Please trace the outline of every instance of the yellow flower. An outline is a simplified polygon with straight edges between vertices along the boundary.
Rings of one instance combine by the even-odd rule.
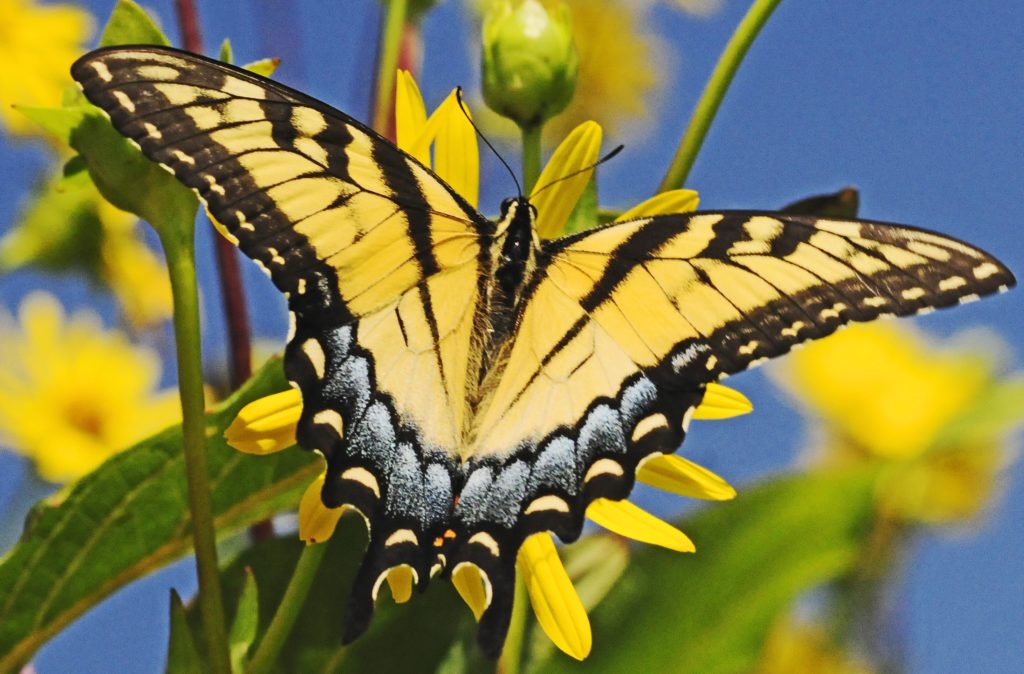
[[[176,391],[155,391],[160,375],[160,360],[155,352],[132,344],[122,332],[104,330],[97,316],[85,311],[67,317],[55,297],[41,292],[24,298],[19,311],[20,329],[12,317],[0,314],[0,349],[5,355],[0,373],[0,439],[3,445],[33,460],[41,477],[54,482],[65,482],[81,477],[116,452],[181,419]]]
[[[890,465],[880,486],[880,506],[891,516],[926,522],[944,522],[972,516],[988,501],[997,472],[1007,458],[999,439],[990,434],[950,446],[943,439],[948,427],[976,407],[994,382],[993,363],[986,354],[935,348],[911,330],[886,322],[850,327],[794,353],[778,374],[783,385],[814,415],[823,421],[826,438],[822,460],[833,465],[868,460],[884,460]]]
[[[439,174],[476,207],[478,163],[476,138],[452,94],[428,120],[420,93],[411,77],[400,72],[396,96],[396,130],[399,146],[429,164],[431,141],[434,145],[434,166]],[[523,543],[516,560],[540,626],[561,650],[580,660],[590,652],[591,636],[587,615],[557,554],[551,535],[545,532],[533,535]],[[559,179],[594,164],[600,149],[601,128],[591,121],[576,128],[556,150],[539,178],[532,202],[538,207],[537,231],[546,238],[559,236],[592,171],[586,171],[565,181]],[[243,408],[224,436],[233,447],[246,453],[263,454],[278,451],[295,444],[295,429],[302,408],[299,391],[290,390],[257,400]],[[685,534],[627,501],[597,500],[590,505],[586,514],[592,521],[619,535],[682,552],[692,552],[695,546]],[[687,497],[720,500],[732,498],[736,492],[719,476],[678,456],[667,455],[645,462],[637,472],[638,481]],[[299,506],[300,537],[310,543],[329,539],[344,509],[326,509],[319,497],[323,475],[309,487]],[[720,419],[750,412],[751,404],[741,393],[712,383],[693,418]],[[478,619],[486,608],[487,598],[483,579],[475,566],[464,564],[452,570],[452,582]],[[645,201],[627,214],[636,217],[695,208],[697,201],[696,193],[680,190]],[[407,569],[394,568],[387,578],[396,602],[411,596],[412,578]]]
[[[65,87],[71,84],[69,69],[71,64],[81,53],[92,31],[92,19],[86,11],[68,4],[40,5],[30,0],[0,0],[0,102],[0,120],[12,134],[28,134],[39,128],[12,108],[13,103],[31,106],[54,107],[60,104]]]
[[[821,628],[799,623],[788,617],[776,623],[767,639],[758,664],[754,670],[755,674],[790,674],[794,672],[813,672],[817,674],[871,674],[872,668],[841,650],[831,642],[827,633]]]

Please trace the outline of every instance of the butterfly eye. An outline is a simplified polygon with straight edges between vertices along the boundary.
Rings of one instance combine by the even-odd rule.
[[[508,212],[512,205],[516,200],[512,198],[505,198],[501,203],[500,210],[502,216],[505,216]]]
[[[531,215],[531,219],[536,220],[536,219],[538,215],[538,211],[536,207],[531,203],[528,203],[529,210]]]

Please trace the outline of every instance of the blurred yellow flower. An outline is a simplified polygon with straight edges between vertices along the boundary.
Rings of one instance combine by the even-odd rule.
[[[69,482],[89,472],[114,453],[181,419],[177,393],[172,390],[157,391],[161,366],[157,353],[131,343],[122,332],[104,330],[97,315],[84,311],[67,316],[56,298],[40,291],[22,300],[17,323],[12,316],[0,314],[0,349],[5,355],[0,371],[0,444],[32,460],[40,476],[52,482]]]
[[[867,665],[839,649],[830,639],[825,630],[815,626],[803,624],[787,617],[777,622],[767,638],[759,663],[752,671],[756,674],[789,674],[801,672],[820,674],[870,674],[873,670]]]
[[[647,13],[636,9],[629,0],[609,0],[602,2],[587,0],[568,0],[572,19],[573,34],[579,58],[579,71],[575,94],[565,111],[551,120],[544,128],[548,138],[562,139],[581,121],[593,119],[617,139],[621,139],[626,131],[642,128],[663,82],[667,56],[673,50],[649,28]]]
[[[431,143],[436,172],[475,206],[477,201],[478,155],[475,135],[453,94],[428,118],[419,89],[409,74],[400,71],[396,91],[396,132],[399,146],[429,166]],[[564,652],[581,661],[591,652],[591,627],[584,608],[561,561],[550,534],[542,531],[529,537],[520,548],[516,567],[524,580],[537,620],[546,634]],[[558,147],[538,180],[533,201],[539,212],[536,226],[542,237],[560,236],[594,169],[585,170],[596,161],[600,146],[601,127],[592,121],[575,128]],[[289,390],[254,401],[243,408],[224,434],[229,444],[241,452],[264,455],[295,445],[295,433],[302,403],[299,391]],[[587,518],[616,534],[681,552],[694,552],[695,546],[684,533],[629,502],[597,499],[588,506]],[[733,498],[736,492],[718,475],[671,453],[645,462],[636,473],[637,480],[666,491],[694,498],[721,500]],[[308,543],[324,542],[331,536],[345,508],[328,509],[319,497],[325,479],[322,474],[307,489],[299,505],[299,536]],[[722,419],[750,412],[753,406],[740,392],[712,383],[693,418]],[[484,579],[476,567],[464,562],[452,570],[452,582],[478,620],[489,602]],[[697,194],[681,190],[644,202],[631,211],[634,217],[691,209],[697,205]],[[407,567],[395,567],[386,577],[394,599],[400,603],[411,597],[413,578]],[[583,171],[564,181],[560,178]]]
[[[12,108],[12,104],[47,107],[59,105],[66,86],[71,84],[69,69],[72,62],[81,54],[92,31],[92,18],[84,9],[68,4],[41,5],[30,0],[0,0],[0,105],[0,121],[11,134],[26,134],[34,132],[39,128]]]
[[[878,459],[890,463],[879,484],[879,503],[886,514],[904,519],[934,523],[968,518],[984,506],[992,492],[995,477],[1009,455],[1002,442],[1003,426],[950,443],[945,437],[951,425],[978,409],[987,393],[997,384],[991,355],[980,351],[938,349],[908,328],[882,322],[850,327],[828,338],[809,345],[793,354],[779,369],[780,382],[815,416],[821,418],[825,435],[820,460],[830,465]]]

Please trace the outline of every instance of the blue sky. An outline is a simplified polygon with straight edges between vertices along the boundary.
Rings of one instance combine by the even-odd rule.
[[[705,208],[775,208],[794,199],[854,184],[861,189],[862,217],[920,225],[962,238],[998,254],[1019,275],[1024,268],[1024,242],[1019,225],[1024,179],[1024,51],[1024,5],[1006,0],[938,3],[928,0],[837,2],[783,1],[738,73],[690,179]],[[911,672],[1024,672],[1024,470],[1019,464],[1008,471],[1001,500],[970,530],[922,538],[900,586]],[[239,62],[275,54],[285,58],[277,78],[365,119],[378,3],[370,0],[336,3],[223,0],[199,4],[208,51],[229,35]],[[712,18],[696,20],[660,4],[653,9],[652,24],[672,51],[664,55],[669,81],[654,125],[602,170],[602,198],[608,205],[627,205],[650,195],[667,165],[679,134],[718,55],[749,2],[730,0]],[[56,639],[37,659],[39,672],[156,671],[164,645],[167,587],[192,591],[191,565],[182,563],[119,594]],[[760,371],[729,380],[755,402],[757,413],[734,423],[703,426],[688,439],[688,453],[739,484],[784,467],[803,444],[803,423]],[[431,105],[456,85],[475,88],[475,54],[461,3],[447,0],[426,20],[423,89]],[[1014,369],[1019,368],[1024,330],[1024,292],[1018,290],[961,309],[916,319],[922,329],[943,338],[979,324],[993,327],[1014,352]],[[0,139],[0,231],[7,230],[46,157],[37,148]],[[264,277],[246,265],[257,335],[280,342],[286,327],[282,301]],[[223,342],[207,234],[200,239],[201,279],[210,311],[204,333],[209,358],[217,358]],[[0,303],[10,310],[31,287],[53,283],[31,273],[0,279]],[[0,508],[15,508],[9,497],[27,478],[19,461],[0,454]],[[490,213],[513,188],[492,164],[484,169],[481,204]],[[64,283],[59,287],[69,306],[97,305],[97,298],[81,283]],[[171,0],[146,2],[176,39]],[[112,0],[83,2],[102,20],[113,6]]]

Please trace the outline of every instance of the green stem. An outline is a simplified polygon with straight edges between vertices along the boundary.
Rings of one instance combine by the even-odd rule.
[[[530,195],[540,174],[541,160],[541,139],[543,124],[521,126],[522,140],[522,159],[523,189],[526,196]]]
[[[266,674],[273,671],[279,654],[298,617],[300,610],[304,604],[326,550],[327,544],[317,544],[304,547],[284,595],[267,631],[260,643],[245,674]]]
[[[396,73],[403,32],[408,12],[408,0],[391,0],[387,3],[386,16],[380,41],[373,120],[373,128],[380,133],[388,135],[391,125]]]
[[[519,674],[521,667],[525,636],[530,603],[525,583],[521,575],[517,573],[516,579],[512,613],[508,633],[497,667],[498,674]]]
[[[670,166],[658,189],[658,193],[682,187],[685,183],[710,126],[739,66],[751,45],[781,0],[755,0],[727,44],[704,90],[681,140]]]
[[[189,504],[199,587],[198,599],[208,651],[209,671],[215,674],[229,674],[231,670],[221,593],[206,451],[204,390],[200,341],[198,292],[195,267],[194,227],[188,227],[161,235],[172,286],[179,389],[183,418],[183,440]]]

